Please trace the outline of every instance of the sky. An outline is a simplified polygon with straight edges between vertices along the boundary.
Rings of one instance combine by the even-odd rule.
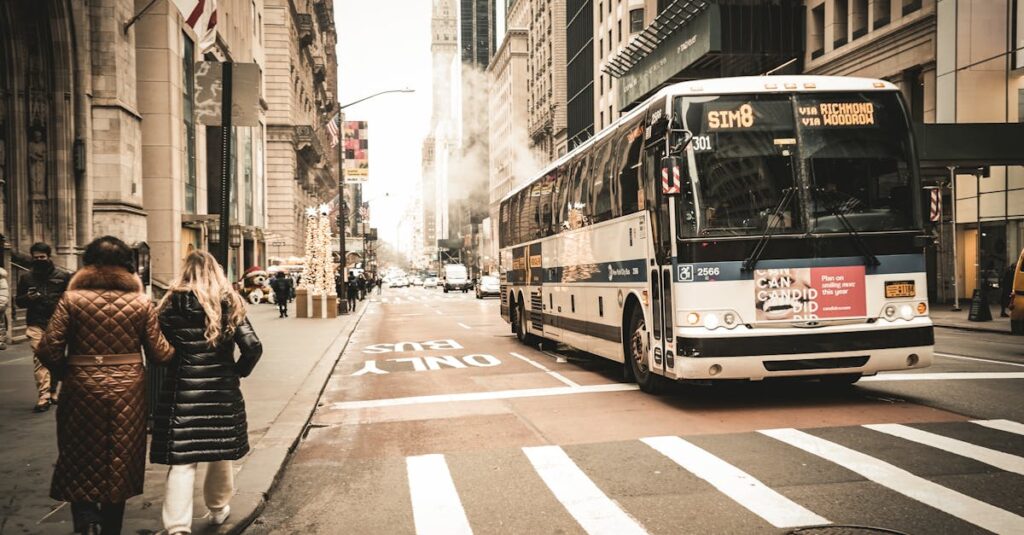
[[[430,37],[431,0],[392,0],[377,2],[362,0],[335,0],[335,18],[338,34],[339,100],[343,105],[380,91],[410,87],[416,92],[383,95],[345,109],[346,120],[365,120],[369,122],[369,180],[363,190],[363,199],[371,204],[371,227],[377,227],[380,239],[397,245],[406,251],[411,247],[412,224],[406,217],[408,210],[421,193],[421,156],[422,142],[429,128],[432,100]]]

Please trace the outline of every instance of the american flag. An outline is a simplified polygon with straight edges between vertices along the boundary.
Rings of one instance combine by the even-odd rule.
[[[330,145],[332,149],[337,146],[339,142],[339,122],[340,114],[335,114],[328,122],[326,126],[328,132],[331,137],[331,143]]]
[[[187,23],[196,33],[199,38],[199,49],[204,52],[213,46],[216,41],[217,7],[217,0],[172,0],[179,10]]]

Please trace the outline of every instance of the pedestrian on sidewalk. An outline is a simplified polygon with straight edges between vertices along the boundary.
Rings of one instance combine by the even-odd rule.
[[[288,305],[290,301],[294,296],[294,287],[292,281],[287,277],[283,271],[278,271],[274,279],[269,283],[275,295],[275,299],[279,308],[279,317],[288,317]]]
[[[1000,287],[1000,307],[1001,305],[1000,317],[1009,317],[1007,310],[1012,300],[1014,280],[1015,274],[1017,269],[1016,262],[1009,265],[1002,275]]]
[[[354,273],[350,272],[347,283],[347,299],[349,307],[349,311],[351,312],[355,311],[358,297],[358,280]]]
[[[383,284],[383,280],[379,275],[376,278],[376,282],[377,290],[378,295],[381,295],[382,291]]]
[[[240,388],[240,378],[249,376],[262,354],[262,346],[247,317],[244,302],[225,277],[222,269],[213,256],[204,251],[195,251],[186,257],[181,275],[172,285],[158,307],[161,327],[175,349],[175,356],[168,366],[166,377],[159,389],[153,423],[150,459],[152,463],[169,465],[162,514],[163,523],[168,535],[190,533],[193,516],[193,491],[197,462],[208,463],[204,486],[204,497],[212,525],[223,525],[230,513],[230,499],[234,492],[232,461],[242,458],[249,450],[245,404]],[[234,359],[235,345],[241,350],[239,360]]]
[[[7,334],[8,330],[7,313],[9,307],[10,297],[10,292],[7,272],[4,268],[0,267],[0,350],[4,350],[7,346]]]
[[[155,363],[170,361],[174,350],[161,333],[156,312],[135,272],[132,250],[122,241],[110,235],[95,240],[86,247],[83,257],[84,267],[75,274],[56,306],[49,325],[38,346],[37,357],[51,370],[63,370],[64,388],[57,412],[57,438],[59,455],[54,470],[50,494],[53,499],[70,502],[75,532],[94,534],[101,528],[104,535],[120,533],[126,499],[143,493],[146,447],[146,410],[143,356]]]
[[[51,259],[51,248],[47,243],[38,242],[29,247],[32,258],[31,270],[20,277],[17,290],[16,305],[26,309],[26,334],[33,352],[34,373],[37,392],[37,401],[34,407],[35,412],[44,412],[49,410],[51,404],[57,403],[57,396],[59,377],[51,377],[51,373],[41,362],[36,354],[41,339],[46,328],[62,295],[68,286],[70,275],[56,269]]]

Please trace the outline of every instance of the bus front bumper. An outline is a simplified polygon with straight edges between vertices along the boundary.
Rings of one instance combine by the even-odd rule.
[[[934,353],[934,333],[930,319],[922,317],[909,322],[883,328],[876,325],[846,326],[842,330],[824,329],[807,332],[792,332],[756,333],[758,329],[749,329],[747,333],[716,337],[687,335],[676,337],[677,354],[666,375],[679,379],[739,379],[760,380],[765,378],[849,374],[873,375],[879,372],[923,368],[931,365]]]

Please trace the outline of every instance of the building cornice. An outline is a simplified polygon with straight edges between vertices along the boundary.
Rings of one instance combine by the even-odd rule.
[[[847,70],[854,70],[855,65],[863,65],[876,64],[887,57],[902,54],[913,41],[934,40],[937,23],[936,13],[933,8],[920,12],[914,20],[895,26],[888,30],[883,30],[876,35],[870,34],[843,47],[848,49],[837,53],[832,51],[807,63],[805,70],[807,74],[825,75],[830,74],[845,74]],[[935,61],[935,52],[933,48],[931,61]]]

